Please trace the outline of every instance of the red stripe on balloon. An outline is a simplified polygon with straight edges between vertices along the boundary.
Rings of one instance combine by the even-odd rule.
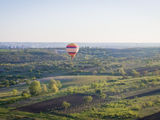
[[[77,53],[70,52],[67,54],[74,55]]]
[[[77,46],[67,46],[67,48],[77,48]]]

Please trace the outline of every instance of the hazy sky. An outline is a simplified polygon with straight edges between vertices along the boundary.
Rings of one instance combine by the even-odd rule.
[[[160,0],[0,0],[0,42],[160,42]]]

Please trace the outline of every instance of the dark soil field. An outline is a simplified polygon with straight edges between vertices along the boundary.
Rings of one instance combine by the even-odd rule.
[[[84,96],[88,96],[84,94],[72,94],[74,95],[69,95],[57,98],[56,98],[49,100],[41,102],[26,106],[18,108],[17,109],[17,110],[30,112],[37,113],[44,112],[53,111],[66,112],[64,113],[69,112],[77,112],[83,110],[83,108],[86,108],[87,104],[86,105],[83,99]],[[67,109],[67,111],[65,111],[62,105],[63,101],[66,101],[70,103],[71,104],[70,108]],[[92,95],[93,99],[92,101],[93,105],[96,101],[100,101],[98,97],[94,95]]]
[[[140,120],[160,120],[160,112],[153,114],[149,116],[147,116],[143,118],[139,119]]]
[[[160,89],[155,89],[157,90],[154,90],[147,92],[135,95],[127,97],[125,98],[128,99],[132,99],[136,97],[140,97],[152,95],[159,93],[160,93]]]
[[[90,107],[84,102],[83,97],[88,95],[84,94],[71,94],[73,95],[69,95],[61,97],[60,97],[45,101],[41,102],[40,102],[26,106],[18,108],[17,109],[17,110],[31,112],[36,113],[52,111],[52,112],[56,111],[60,112],[69,113],[79,112],[83,110],[84,110],[84,108]],[[142,93],[127,97],[124,99],[132,99],[136,97],[141,97],[155,94],[160,93],[160,89],[155,89],[157,90],[153,90],[148,92]],[[94,95],[90,95],[93,97],[92,103],[89,104],[95,104],[99,102],[100,102],[104,101],[98,97]],[[71,104],[70,108],[67,109],[67,111],[65,111],[62,105],[63,101],[66,101],[70,103]]]

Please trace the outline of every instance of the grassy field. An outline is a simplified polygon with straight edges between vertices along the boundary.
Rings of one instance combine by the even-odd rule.
[[[91,84],[91,83],[100,81],[104,80],[105,81],[117,79],[123,78],[120,76],[106,76],[98,75],[100,76],[94,75],[80,75],[82,76],[76,75],[78,76],[63,76],[49,77],[40,79],[38,80],[42,82],[46,82],[46,83],[50,80],[52,79],[59,80],[63,83],[63,88],[71,86],[78,86]]]
[[[43,78],[38,80],[43,84],[48,84],[49,80],[54,79],[61,81],[63,87],[56,93],[48,93],[37,96],[30,97],[28,98],[24,98],[21,96],[21,92],[28,89],[28,85],[23,84],[21,85],[13,86],[9,88],[0,88],[0,118],[6,120],[20,120],[25,119],[30,120],[28,119],[41,120],[56,120],[60,119],[69,120],[90,120],[88,119],[99,120],[103,119],[110,120],[132,120],[140,118],[160,111],[160,90],[160,78],[159,76],[137,77],[136,78],[128,77],[127,79],[120,76],[106,76],[87,75],[83,76],[59,76]],[[95,92],[97,89],[101,89],[104,94],[107,94],[105,99],[100,98]],[[93,101],[89,103],[83,103],[83,97],[88,95],[93,97]],[[62,109],[61,107],[63,101],[67,101],[71,103],[71,106],[66,110]],[[28,105],[28,111],[35,109],[39,109],[38,113],[33,111],[31,112],[26,112],[22,109],[16,109],[22,107],[26,108]],[[18,91],[17,95],[13,95],[12,89],[17,89]],[[52,111],[47,109],[52,108]],[[60,111],[56,108],[61,108]],[[81,94],[80,96],[77,94]],[[37,107],[41,107],[41,109]]]

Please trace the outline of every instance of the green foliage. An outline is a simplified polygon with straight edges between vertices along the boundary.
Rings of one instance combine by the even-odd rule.
[[[101,95],[102,94],[102,90],[101,89],[97,89],[95,92],[96,94]]]
[[[30,91],[25,90],[23,92],[22,90],[21,96],[24,98],[29,98],[31,96],[29,92]]]
[[[132,76],[135,77],[141,76],[140,75],[140,73],[135,70],[132,70],[131,73]]]
[[[51,88],[51,91],[54,93],[58,92],[58,86],[57,88],[56,84],[53,84]]]
[[[5,87],[9,87],[10,86],[9,81],[10,80],[5,80],[4,83]]]
[[[0,69],[1,67],[0,82],[1,86],[0,87],[14,85],[19,83],[23,83],[26,79],[35,80],[36,78],[40,78],[61,73],[61,74],[72,75],[78,75],[76,74],[85,75],[97,74],[99,75],[103,74],[104,75],[123,75],[121,76],[131,75],[135,77],[140,76],[153,75],[159,75],[159,67],[160,59],[159,52],[159,48],[139,48],[119,50],[115,49],[97,48],[81,48],[79,54],[73,62],[73,63],[77,67],[73,67],[69,61],[67,54],[56,54],[59,49],[56,48],[52,49],[15,49],[5,50],[1,49],[0,52],[1,59],[0,60]],[[130,70],[135,70],[136,68],[137,72],[133,71],[130,74]],[[142,67],[144,69],[138,69]],[[65,50],[64,48],[60,50]],[[57,87],[61,87],[57,85]]]
[[[92,83],[91,86],[91,88],[96,89],[98,86],[98,84],[96,83]]]
[[[132,99],[128,100],[120,100],[122,95],[123,99],[127,96],[139,94],[147,92],[154,90],[159,87],[160,83],[159,71],[160,67],[160,63],[159,48],[151,48],[120,49],[85,48],[81,48],[78,55],[72,64],[65,53],[57,54],[55,51],[58,49],[28,49],[22,50],[18,49],[12,50],[0,50],[0,57],[3,59],[0,59],[0,72],[1,70],[0,79],[0,87],[11,87],[7,89],[9,94],[4,93],[4,94],[0,92],[1,97],[0,101],[0,105],[6,105],[7,108],[13,102],[17,108],[16,103],[21,102],[32,104],[32,100],[36,102],[52,98],[74,93],[80,93],[92,95],[96,93],[99,97],[98,100],[102,101],[101,98],[107,101],[109,100],[110,103],[104,103],[103,102],[104,106],[98,105],[92,109],[88,109],[85,111],[77,113],[78,115],[74,118],[85,119],[87,120],[92,119],[114,119],[119,120],[136,119],[138,113],[144,113],[146,109],[150,112],[157,110],[155,107],[159,108],[160,102],[158,101],[160,97],[155,95],[137,98]],[[51,80],[48,86],[48,91],[46,85],[42,85],[42,89],[40,83],[36,84],[30,83],[25,80],[34,80],[37,78],[47,77],[53,75],[56,80]],[[95,102],[92,96],[87,96],[83,98],[87,106],[92,106],[91,101]],[[23,91],[21,96],[17,93],[15,97],[8,89],[16,89],[20,92]],[[44,119],[52,114],[48,114],[42,113],[38,114],[39,118]],[[33,96],[38,95],[42,92],[41,91],[47,93],[40,96]],[[11,85],[19,84],[19,89]],[[78,110],[84,108],[80,106],[76,106]],[[29,86],[29,92],[23,90],[27,89],[27,85]],[[54,119],[54,115],[48,119]],[[59,89],[59,94],[53,94],[58,91]],[[62,74],[67,76],[56,76]],[[55,118],[61,119],[61,116]],[[30,99],[23,99],[30,97]],[[65,119],[71,119],[69,118],[62,118]],[[30,92],[32,95],[32,97],[30,96]],[[9,111],[10,113],[15,111]],[[0,116],[4,116],[1,113]],[[72,118],[73,114],[70,114]],[[18,116],[14,117],[18,119]],[[61,90],[62,85],[63,83],[63,87]],[[63,48],[59,50],[64,50]],[[46,84],[46,80],[44,83]],[[98,75],[91,75],[96,74]]]
[[[66,109],[70,107],[71,106],[69,102],[63,101],[62,106],[65,110]]]
[[[133,104],[135,105],[132,105],[131,109],[137,111],[141,110],[142,108],[142,106],[137,104]]]
[[[119,71],[120,75],[125,76],[126,74],[125,70],[123,69],[125,68],[120,68]]]
[[[147,103],[146,101],[146,106],[150,106],[148,107],[153,106],[154,103],[152,101],[148,101]]]
[[[56,84],[58,88],[61,88],[62,86],[61,82],[58,80],[56,80]]]
[[[29,85],[31,84],[31,81],[30,80],[26,80],[26,84]]]
[[[49,89],[54,93],[58,92],[59,89],[58,89],[56,80],[50,80],[49,85]]]
[[[36,80],[32,82],[29,87],[30,94],[34,96],[35,95],[39,95],[41,92],[42,91],[41,86],[39,81]]]
[[[42,84],[42,91],[43,93],[47,93],[48,91],[46,84]]]
[[[13,89],[12,91],[13,95],[17,95],[18,91],[17,89]]]
[[[91,96],[84,96],[83,99],[85,103],[88,103],[92,101],[93,99],[93,97]]]
[[[101,95],[100,93],[100,97],[103,99],[107,98],[106,97],[106,94],[102,93]]]
[[[51,89],[53,85],[53,84],[57,84],[56,80],[52,79],[49,81],[49,88]]]

